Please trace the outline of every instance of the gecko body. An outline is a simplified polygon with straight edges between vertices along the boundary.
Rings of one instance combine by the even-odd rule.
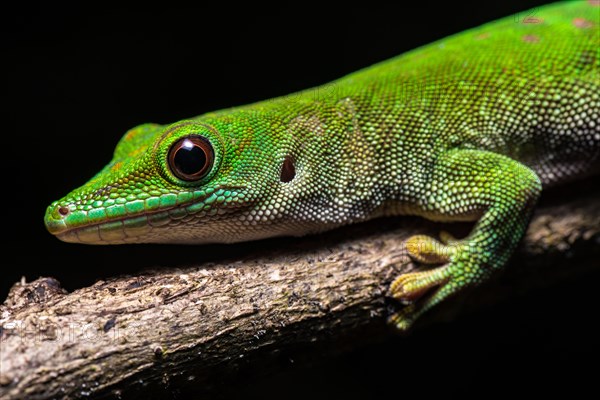
[[[580,1],[539,7],[534,18],[507,18],[460,33],[349,75],[324,86],[279,98],[205,114],[169,125],[143,124],[128,131],[118,144],[112,161],[89,182],[48,207],[45,219],[48,230],[64,241],[97,244],[238,242],[285,235],[304,235],[384,216],[415,215],[437,221],[477,221],[468,237],[457,239],[443,233],[440,241],[418,234],[406,242],[410,256],[429,267],[400,276],[391,286],[391,295],[410,304],[390,319],[401,329],[408,329],[423,312],[464,288],[478,285],[504,266],[523,235],[542,189],[599,172],[600,136],[599,8],[597,1]]]

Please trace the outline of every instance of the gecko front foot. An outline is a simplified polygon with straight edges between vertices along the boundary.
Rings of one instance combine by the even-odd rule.
[[[407,331],[419,316],[443,300],[466,288],[476,286],[495,272],[502,269],[524,233],[533,208],[541,190],[541,183],[535,172],[524,165],[504,156],[483,151],[455,149],[441,156],[435,165],[430,188],[437,188],[424,193],[422,215],[440,220],[477,220],[475,227],[466,238],[458,240],[446,233],[440,234],[441,242],[424,235],[412,236],[406,243],[407,250],[412,259],[420,263],[441,265],[433,268],[405,274],[397,278],[390,287],[391,296],[407,306],[389,318],[399,330]]]
[[[445,266],[423,271],[404,274],[397,278],[390,286],[390,291],[393,297],[405,304],[412,304],[416,300],[420,298],[429,290],[444,283],[449,279],[448,270]],[[436,264],[449,263],[454,252],[455,246],[448,246],[446,242],[442,243],[428,236],[420,235],[416,235],[409,238],[405,243],[408,254],[414,261],[426,264]]]
[[[408,253],[414,261],[426,264],[438,264],[443,263],[444,265],[431,269],[403,274],[394,281],[390,287],[391,296],[406,305],[404,308],[390,317],[390,322],[402,331],[408,330],[419,316],[438,303],[465,287],[485,278],[485,261],[470,252],[469,242],[461,242],[442,232],[441,236],[443,243],[428,236],[419,235],[409,238],[406,243]]]

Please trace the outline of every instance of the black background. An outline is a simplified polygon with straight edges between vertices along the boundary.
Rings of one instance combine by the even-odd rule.
[[[445,36],[544,3],[540,1],[479,1],[460,4],[453,2],[405,2],[382,6],[369,1],[357,7],[347,5],[333,13],[316,4],[288,3],[272,8],[252,4],[242,9],[235,5],[185,7],[169,2],[158,7],[99,9],[81,9],[49,3],[12,10],[3,16],[2,35],[3,95],[4,99],[2,137],[3,161],[3,264],[0,283],[0,297],[4,298],[10,286],[24,275],[28,281],[41,276],[54,276],[69,290],[88,285],[98,279],[151,266],[195,262],[238,251],[238,247],[117,246],[99,247],[61,243],[44,230],[43,217],[46,205],[86,181],[109,160],[116,142],[127,129],[144,122],[168,123],[216,109],[248,103],[318,85]],[[307,368],[291,365],[276,377],[254,382],[240,381],[237,396],[259,394],[264,398],[395,397],[413,396],[476,397],[593,393],[596,388],[598,350],[596,274],[585,281],[570,282],[461,319],[452,324],[435,326],[407,339],[361,347],[350,353]]]

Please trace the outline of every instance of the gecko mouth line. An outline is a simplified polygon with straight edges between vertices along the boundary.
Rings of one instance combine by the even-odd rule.
[[[134,238],[139,235],[168,224],[172,219],[170,216],[170,212],[177,209],[185,209],[181,206],[177,206],[164,209],[141,213],[141,214],[117,218],[105,221],[93,223],[75,227],[65,227],[63,231],[53,232],[53,234],[62,240],[81,242],[85,242],[88,240],[81,240],[95,235],[102,242],[110,237],[102,238],[103,235],[113,236],[109,239],[116,239],[127,240],[127,238]],[[122,237],[114,237],[118,234]],[[133,235],[134,232],[138,234]]]
[[[47,229],[54,235],[61,238],[65,235],[84,230],[100,227],[110,226],[114,224],[115,228],[119,228],[119,224],[127,228],[138,228],[141,226],[135,225],[126,226],[122,224],[139,218],[145,225],[152,226],[153,221],[155,223],[164,220],[157,217],[165,214],[165,220],[179,219],[191,214],[203,211],[200,210],[191,212],[185,209],[195,204],[203,203],[220,190],[242,189],[241,185],[239,187],[217,187],[210,192],[189,202],[165,207],[159,209],[147,211],[143,211],[138,214],[112,218],[103,221],[93,222],[77,226],[68,226],[68,219],[70,212],[64,212],[59,210],[67,207],[61,206],[58,208],[61,218],[53,218],[46,222]],[[168,214],[174,210],[184,210],[181,216]],[[156,221],[147,220],[151,217],[157,216]],[[52,224],[52,220],[59,222],[63,224]],[[161,226],[165,224],[159,224],[153,227]]]

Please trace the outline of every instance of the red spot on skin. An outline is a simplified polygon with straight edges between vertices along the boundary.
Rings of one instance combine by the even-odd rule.
[[[111,167],[111,171],[115,171],[119,170],[122,166],[123,163],[122,162],[118,162],[116,163]]]
[[[527,17],[523,19],[523,21],[524,24],[538,24],[543,23],[543,19],[538,17],[530,16]]]
[[[596,7],[600,6],[600,0],[588,0],[588,4],[592,6],[596,6]]]
[[[538,36],[530,34],[523,36],[522,39],[525,42],[532,43],[536,43],[540,40]]]
[[[573,25],[578,28],[582,28],[585,29],[593,27],[593,22],[587,20],[583,18],[575,18],[573,21]]]
[[[490,34],[486,32],[487,33],[482,33],[476,36],[475,38],[476,40],[480,40],[487,39],[490,35]]]
[[[140,131],[141,130],[134,129],[132,130],[130,130],[126,135],[126,140],[129,140],[134,138]]]

